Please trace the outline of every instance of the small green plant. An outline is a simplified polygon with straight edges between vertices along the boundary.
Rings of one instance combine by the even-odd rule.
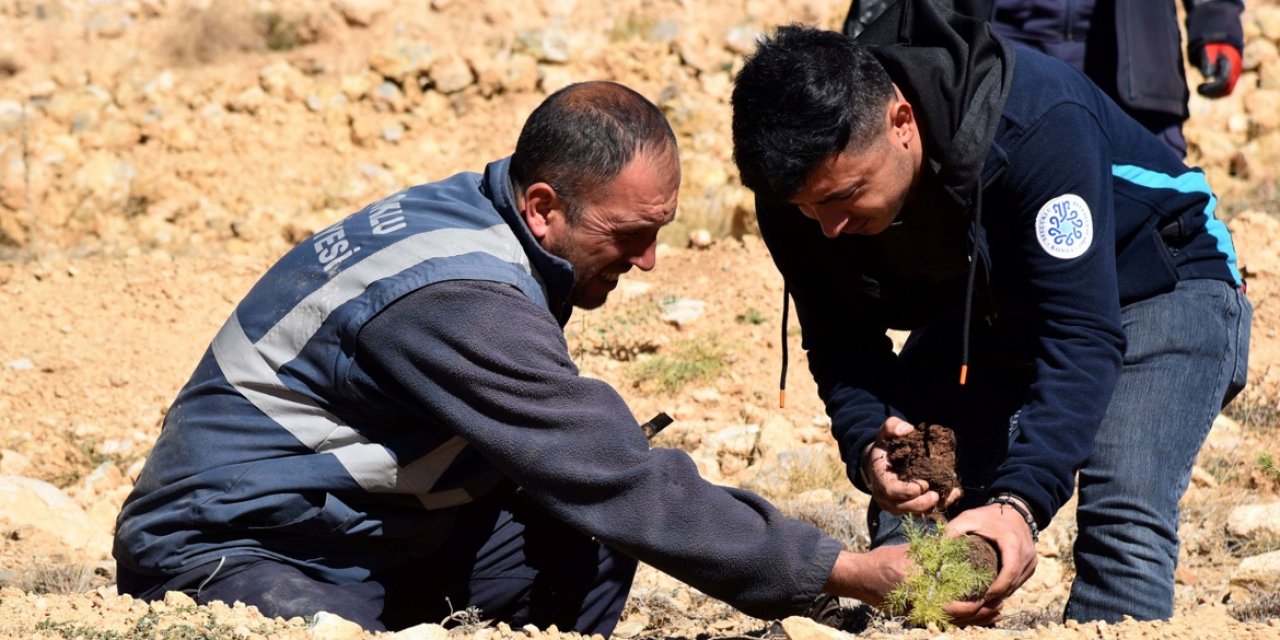
[[[1280,482],[1280,468],[1277,467],[1274,457],[1268,452],[1264,452],[1259,454],[1256,460],[1257,466],[1269,477],[1274,481]]]
[[[951,620],[942,607],[950,602],[968,599],[985,591],[995,577],[990,571],[978,569],[969,561],[969,540],[965,537],[946,537],[944,524],[939,523],[934,531],[914,519],[904,519],[904,529],[908,539],[909,549],[908,553],[913,562],[905,581],[887,595],[884,605],[885,611],[896,616],[904,614],[908,623],[924,627],[931,623],[943,628],[950,626]]]
[[[759,325],[764,323],[768,320],[763,313],[754,307],[749,307],[745,312],[736,316],[735,321],[740,324],[744,324]]]
[[[672,344],[669,355],[661,354],[636,363],[631,373],[631,380],[638,386],[652,384],[667,392],[676,392],[690,382],[714,379],[724,369],[726,350],[715,339],[709,338],[678,341]]]
[[[288,51],[308,43],[310,39],[305,32],[305,26],[302,21],[285,18],[280,12],[270,11],[260,13],[255,16],[258,27],[262,34],[267,49],[271,51]]]

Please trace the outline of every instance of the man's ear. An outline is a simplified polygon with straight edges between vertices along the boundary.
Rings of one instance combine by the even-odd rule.
[[[909,146],[916,135],[916,121],[913,107],[895,86],[896,97],[890,101],[889,112],[891,131],[891,139],[894,144],[905,147]]]
[[[555,233],[555,229],[564,223],[564,203],[551,185],[545,182],[537,182],[525,189],[521,214],[533,235],[540,243],[544,243],[548,235]]]

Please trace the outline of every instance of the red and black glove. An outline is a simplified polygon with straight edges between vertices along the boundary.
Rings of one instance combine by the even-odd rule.
[[[1221,98],[1231,94],[1242,71],[1242,52],[1233,44],[1222,42],[1211,42],[1204,45],[1197,56],[1199,68],[1206,81],[1198,85],[1197,90],[1201,95],[1212,98]]]

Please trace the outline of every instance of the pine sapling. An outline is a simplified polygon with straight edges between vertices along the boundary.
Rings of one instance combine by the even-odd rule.
[[[952,621],[942,608],[949,602],[976,598],[984,592],[994,579],[994,573],[988,569],[976,567],[970,560],[970,541],[968,536],[950,537],[945,536],[946,525],[939,522],[934,531],[912,518],[906,518],[903,523],[909,546],[908,553],[913,562],[905,581],[887,595],[883,608],[893,616],[905,615],[907,622],[921,627],[932,623],[941,628],[949,627]]]

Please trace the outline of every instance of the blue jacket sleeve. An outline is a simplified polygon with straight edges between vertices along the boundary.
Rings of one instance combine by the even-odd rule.
[[[1019,432],[991,487],[993,492],[1011,491],[1025,498],[1043,526],[1074,491],[1074,474],[1090,454],[1094,437],[1106,411],[1118,377],[1124,341],[1121,320],[1115,260],[1114,215],[1109,141],[1093,114],[1080,105],[1068,103],[1051,108],[1010,153],[1004,191],[995,204],[1004,210],[984,210],[986,228],[1011,225],[1010,247],[992,247],[992,252],[1008,264],[994,264],[992,269],[1017,274],[1038,340],[1031,397],[1017,417]]]
[[[890,415],[906,419],[890,402],[890,391],[899,384],[897,358],[885,324],[869,312],[849,308],[850,298],[835,294],[836,287],[833,278],[851,276],[824,270],[795,238],[801,237],[795,226],[816,223],[802,216],[795,208],[763,196],[757,198],[757,212],[761,233],[777,267],[784,277],[798,316],[810,369],[832,422],[832,430],[852,483],[862,491],[870,493],[861,476],[861,453],[875,438],[880,427]]]
[[[773,619],[802,611],[825,586],[841,545],[809,524],[783,517],[770,503],[750,492],[713,485],[702,479],[686,452],[650,447],[625,402],[607,383],[578,375],[559,325],[551,315],[511,287],[489,282],[459,281],[433,284],[394,303],[366,325],[358,339],[358,365],[403,390],[407,405],[453,430],[556,517],[611,547],[647,563],[751,615]]]
[[[1243,30],[1241,18],[1245,3],[1241,0],[1182,0],[1186,14],[1187,44],[1188,57],[1193,64],[1199,62],[1195,58],[1200,48],[1208,43],[1217,42],[1229,43],[1242,50],[1244,45]]]

